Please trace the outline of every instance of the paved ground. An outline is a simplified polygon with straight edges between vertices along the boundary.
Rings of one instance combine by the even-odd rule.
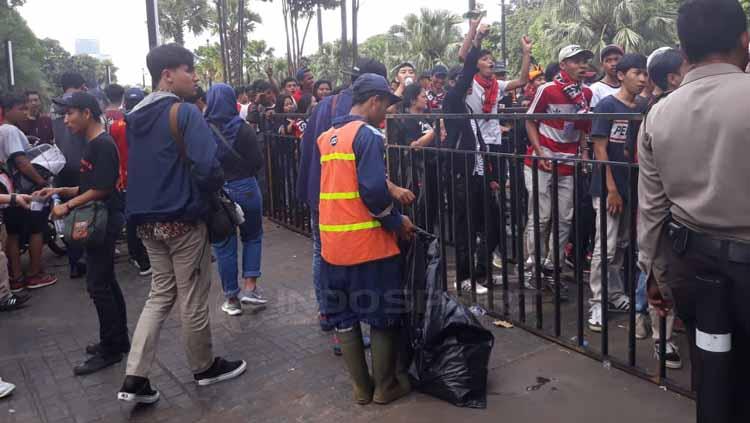
[[[124,363],[94,375],[74,378],[71,368],[84,358],[83,347],[94,339],[97,329],[96,315],[81,281],[69,281],[63,259],[49,258],[48,266],[62,278],[58,285],[36,292],[30,308],[14,313],[0,315],[0,376],[19,385],[13,397],[0,401],[0,422],[207,422],[224,417],[240,422],[417,422],[454,421],[489,422],[576,422],[585,421],[634,422],[686,422],[694,420],[693,402],[651,384],[544,341],[518,329],[493,329],[497,340],[490,363],[489,402],[487,410],[465,410],[421,394],[414,394],[389,406],[356,406],[351,402],[348,378],[339,359],[330,354],[329,339],[317,329],[309,271],[309,240],[267,223],[264,247],[262,287],[274,303],[261,310],[231,318],[218,311],[222,296],[217,282],[212,292],[212,326],[216,353],[249,360],[248,372],[240,379],[206,388],[195,387],[182,350],[179,322],[172,317],[163,330],[152,381],[164,396],[156,406],[139,408],[118,403],[114,396],[123,378]],[[131,332],[148,293],[148,279],[138,277],[134,269],[123,262],[118,265],[118,276],[127,300]]]

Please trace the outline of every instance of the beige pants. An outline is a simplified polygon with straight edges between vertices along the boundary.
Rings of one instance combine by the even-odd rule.
[[[180,315],[185,348],[189,366],[193,373],[199,373],[208,369],[213,361],[208,301],[211,278],[211,255],[206,226],[202,224],[185,235],[165,241],[144,240],[153,271],[151,290],[138,322],[132,341],[131,351],[128,360],[126,374],[135,376],[148,377],[156,352],[160,331],[178,297],[180,298]]]
[[[10,282],[8,270],[8,265],[7,258],[4,252],[6,241],[7,235],[4,224],[0,224],[0,300],[4,299],[11,294],[10,287]]]
[[[611,216],[606,210],[600,210],[600,197],[594,197],[593,202],[596,218],[596,228],[594,248],[592,256],[590,278],[590,287],[592,292],[591,305],[601,302],[602,292],[602,266],[607,265],[608,287],[608,299],[624,294],[624,284],[622,272],[630,240],[630,206],[626,203],[621,214]],[[607,248],[606,257],[602,258],[601,243],[601,228],[600,213],[606,213],[606,242]]]

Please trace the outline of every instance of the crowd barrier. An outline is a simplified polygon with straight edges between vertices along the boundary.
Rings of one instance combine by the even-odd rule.
[[[549,115],[524,114],[522,109],[509,109],[498,115],[388,115],[385,126],[387,171],[392,182],[413,191],[418,196],[414,204],[402,210],[421,228],[438,236],[444,262],[442,279],[444,288],[477,311],[511,323],[543,338],[600,361],[607,367],[615,367],[692,398],[689,342],[683,332],[676,331],[672,340],[680,347],[683,369],[667,369],[665,358],[666,319],[658,318],[660,359],[656,360],[652,339],[637,340],[635,331],[638,278],[636,225],[638,164],[594,161],[575,158],[552,158],[550,173],[537,169],[540,158],[526,155],[525,121],[553,117]],[[266,162],[262,178],[265,215],[274,222],[302,234],[310,235],[309,208],[295,197],[295,188],[299,166],[301,140],[266,128],[260,133]],[[504,136],[503,145],[486,152],[459,151],[437,140],[433,147],[411,148],[400,138],[399,124],[409,119],[431,120],[439,134],[446,121],[459,119],[496,119],[511,129]],[[619,252],[623,257],[614,258],[607,243],[608,220],[605,212],[595,216],[593,200],[589,192],[594,167],[606,165],[627,173],[624,217],[630,222]],[[626,313],[616,313],[603,306],[601,332],[593,332],[588,325],[590,292],[587,257],[593,247],[595,229],[599,231],[600,256],[616,260],[617,275],[610,274],[607,266],[602,266],[601,277],[602,298],[609,298],[609,281],[620,276],[632,308]],[[602,119],[637,121],[643,118],[638,114],[586,114],[582,115],[555,115],[554,118],[572,121]],[[543,183],[551,184],[549,221],[542,221],[540,194]],[[551,266],[544,266],[544,246],[548,244],[552,251],[561,251],[566,244],[573,245],[569,255],[551,254]],[[492,171],[480,176],[474,175],[472,164],[480,156]],[[571,214],[575,215],[567,239],[560,239],[561,229]],[[600,211],[607,209],[606,198],[597,198]],[[571,203],[568,191],[572,184],[572,211],[559,205]],[[464,291],[460,285],[463,279],[470,280],[471,289]],[[606,188],[606,172],[599,172],[602,186]],[[479,284],[487,288],[486,294],[477,294]],[[573,170],[571,176],[560,174],[565,167]],[[530,254],[533,265],[525,264]]]

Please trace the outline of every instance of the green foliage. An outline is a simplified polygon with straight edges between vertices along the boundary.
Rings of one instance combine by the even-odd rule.
[[[113,83],[117,80],[116,76],[117,68],[108,60],[102,61],[87,55],[82,55],[72,56],[63,48],[57,40],[47,38],[39,41],[43,50],[41,70],[49,84],[49,91],[51,95],[58,95],[62,94],[59,84],[60,78],[63,73],[70,72],[77,72],[83,76],[90,88],[99,87],[103,87],[107,84],[106,71],[106,66],[109,65]]]
[[[326,79],[331,80],[335,87],[345,82],[345,75],[341,72],[349,68],[342,65],[341,58],[341,44],[339,39],[332,43],[324,43],[317,53],[305,59],[307,65],[313,73],[319,79]],[[366,55],[360,46],[361,55]]]
[[[38,89],[45,90],[48,85],[41,70],[43,50],[34,34],[29,28],[26,22],[15,9],[0,6],[0,40],[11,40],[13,44],[14,70],[16,85],[16,89],[20,90],[29,89]],[[8,91],[8,71],[5,65],[7,59],[4,48],[0,48],[0,90]]]
[[[245,65],[248,75],[260,76],[264,75],[266,67],[274,62],[274,48],[270,48],[264,40],[250,40],[245,49]]]
[[[159,24],[161,33],[165,38],[170,39],[183,46],[185,42],[185,28],[193,34],[197,36],[207,29],[211,22],[212,12],[206,0],[161,0],[159,3]]]
[[[438,63],[448,63],[456,60],[461,41],[461,36],[458,26],[462,19],[448,10],[439,10],[421,9],[419,15],[411,14],[406,16],[403,24],[392,27],[389,33],[395,37],[395,44],[391,48],[402,53],[404,59],[414,62],[418,69],[423,70],[429,69]]]

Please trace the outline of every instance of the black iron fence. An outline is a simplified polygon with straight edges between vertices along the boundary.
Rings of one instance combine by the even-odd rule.
[[[417,200],[402,210],[419,226],[441,239],[444,288],[480,312],[504,320],[551,341],[682,394],[692,397],[688,338],[664,318],[653,316],[653,324],[646,324],[645,293],[637,264],[636,226],[638,164],[587,160],[573,157],[549,157],[549,172],[538,168],[543,158],[526,155],[525,121],[549,119],[551,115],[530,115],[514,109],[498,115],[392,115],[387,118],[387,164],[390,181],[415,192]],[[309,209],[296,198],[295,190],[300,154],[300,140],[270,130],[262,132],[266,159],[264,190],[266,214],[274,222],[301,233],[309,234]],[[496,119],[510,127],[501,146],[491,146],[488,151],[459,151],[443,142],[442,127],[446,121]],[[614,216],[607,212],[608,204],[605,196],[591,197],[591,182],[607,187],[606,171],[595,171],[605,165],[625,176],[622,212]],[[402,131],[393,130],[408,119],[429,120],[435,124],[436,138],[431,147],[411,148]],[[554,115],[567,121],[602,119],[639,122],[639,114]],[[602,294],[600,323],[590,315],[596,302],[591,293],[595,286]],[[659,335],[637,340],[637,323]],[[679,348],[682,369],[675,369],[679,363],[666,359],[673,346]],[[484,171],[475,171],[478,159],[484,162]]]

